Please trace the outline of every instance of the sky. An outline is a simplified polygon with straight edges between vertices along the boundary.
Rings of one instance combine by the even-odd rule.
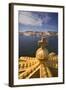
[[[18,28],[20,32],[23,31],[21,32],[28,31],[52,31],[57,32],[58,30],[58,13],[48,12],[41,12],[27,11],[20,11],[19,9],[18,16],[18,25],[19,27]]]

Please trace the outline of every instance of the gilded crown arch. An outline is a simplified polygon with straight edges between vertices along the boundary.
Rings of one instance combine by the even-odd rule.
[[[58,68],[58,56],[53,52],[49,53],[47,48],[46,47],[46,46],[48,43],[47,39],[42,37],[41,40],[38,41],[38,44],[41,46],[37,49],[35,57],[27,57],[29,56],[23,57],[23,56],[19,58],[19,76],[18,74],[19,77],[17,78],[22,79],[29,78],[34,77],[32,78],[37,78],[37,76],[36,72],[40,72],[38,73],[39,75],[38,74],[39,78],[41,78],[52,77],[53,75],[52,76],[52,71],[50,69],[51,67],[57,70]]]

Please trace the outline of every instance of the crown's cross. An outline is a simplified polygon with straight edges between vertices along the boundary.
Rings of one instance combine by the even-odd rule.
[[[38,44],[43,48],[45,48],[47,46],[48,42],[46,38],[44,37],[42,37],[41,40],[38,41]]]

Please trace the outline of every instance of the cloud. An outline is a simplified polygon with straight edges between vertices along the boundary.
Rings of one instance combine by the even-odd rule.
[[[19,20],[18,18],[19,23],[26,25],[39,26],[43,25],[42,24],[42,19],[37,16],[39,15],[36,15],[31,12],[20,11],[19,14]]]
[[[47,14],[45,14],[43,18],[43,23],[47,24],[51,19],[51,17]]]

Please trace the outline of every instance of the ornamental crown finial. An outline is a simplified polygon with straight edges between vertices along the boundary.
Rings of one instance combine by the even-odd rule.
[[[38,44],[43,47],[45,47],[48,43],[47,39],[45,38],[47,37],[42,37],[41,40],[38,41]]]

